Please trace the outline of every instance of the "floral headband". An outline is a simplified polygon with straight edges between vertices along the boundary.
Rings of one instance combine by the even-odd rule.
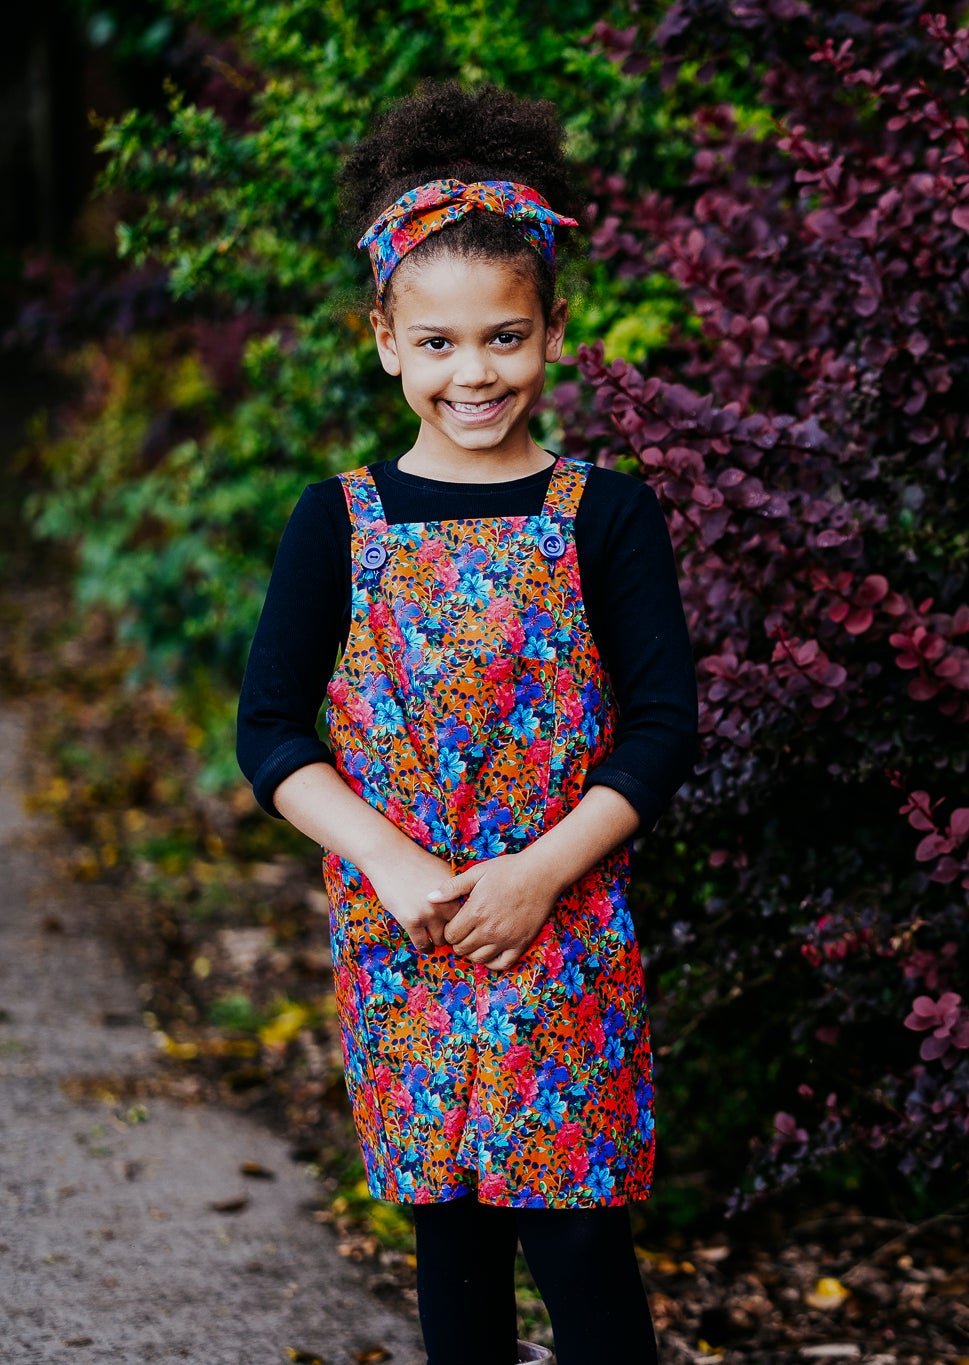
[[[555,258],[554,227],[579,226],[576,219],[557,214],[537,191],[529,187],[509,181],[487,180],[467,183],[454,179],[437,179],[406,192],[377,218],[357,244],[359,248],[369,250],[376,286],[378,303],[382,301],[389,278],[400,261],[416,246],[432,234],[478,210],[497,213],[514,220],[527,240],[551,265]]]

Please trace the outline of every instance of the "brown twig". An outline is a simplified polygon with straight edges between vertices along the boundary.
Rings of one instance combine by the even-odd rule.
[[[903,1247],[911,1240],[928,1229],[947,1222],[964,1220],[969,1214],[969,1201],[964,1200],[954,1206],[949,1210],[917,1223],[909,1225],[894,1237],[883,1243],[867,1256],[858,1261],[839,1277],[845,1285],[856,1272],[878,1261],[885,1254]]]

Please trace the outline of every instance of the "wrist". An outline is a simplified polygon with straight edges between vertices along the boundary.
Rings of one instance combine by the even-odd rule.
[[[417,846],[409,836],[385,816],[380,815],[373,828],[369,830],[357,852],[358,856],[354,860],[363,872],[369,875],[397,869],[415,850]]]
[[[549,829],[524,850],[531,874],[541,880],[541,884],[559,896],[585,875],[590,869],[634,832],[639,822],[638,814],[630,802],[619,793],[604,785],[595,785],[560,822]]]
[[[548,893],[553,901],[558,899],[576,880],[578,874],[573,873],[568,861],[550,838],[550,830],[514,856],[522,859],[530,877]]]

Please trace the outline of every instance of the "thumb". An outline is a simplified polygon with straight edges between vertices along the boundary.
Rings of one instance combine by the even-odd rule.
[[[446,882],[444,886],[428,893],[427,898],[434,902],[449,902],[470,894],[482,874],[481,869],[476,867],[465,871]]]

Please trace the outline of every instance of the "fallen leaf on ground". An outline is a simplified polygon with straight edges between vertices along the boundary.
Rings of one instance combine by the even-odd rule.
[[[178,1060],[194,1060],[198,1055],[199,1051],[198,1044],[192,1041],[180,1042],[173,1039],[162,1031],[158,1031],[155,1036],[159,1046],[165,1054]]]
[[[849,1296],[849,1292],[838,1279],[831,1277],[823,1277],[817,1281],[814,1290],[805,1295],[805,1300],[810,1306],[825,1310],[829,1310],[837,1307]]]
[[[286,1044],[296,1037],[301,1030],[307,1026],[311,1017],[310,1012],[305,1006],[297,1004],[283,1010],[268,1024],[259,1030],[259,1038],[265,1044],[278,1046]]]
[[[259,1162],[247,1160],[240,1163],[239,1169],[242,1174],[251,1178],[273,1180],[276,1178],[275,1173],[270,1168],[266,1167]]]
[[[677,1260],[665,1252],[637,1249],[637,1258],[658,1274],[684,1274],[691,1275],[697,1273],[694,1264],[687,1260]]]
[[[249,1197],[244,1194],[222,1200],[218,1200],[208,1201],[208,1207],[218,1212],[225,1213],[237,1212],[245,1208],[249,1202]]]

